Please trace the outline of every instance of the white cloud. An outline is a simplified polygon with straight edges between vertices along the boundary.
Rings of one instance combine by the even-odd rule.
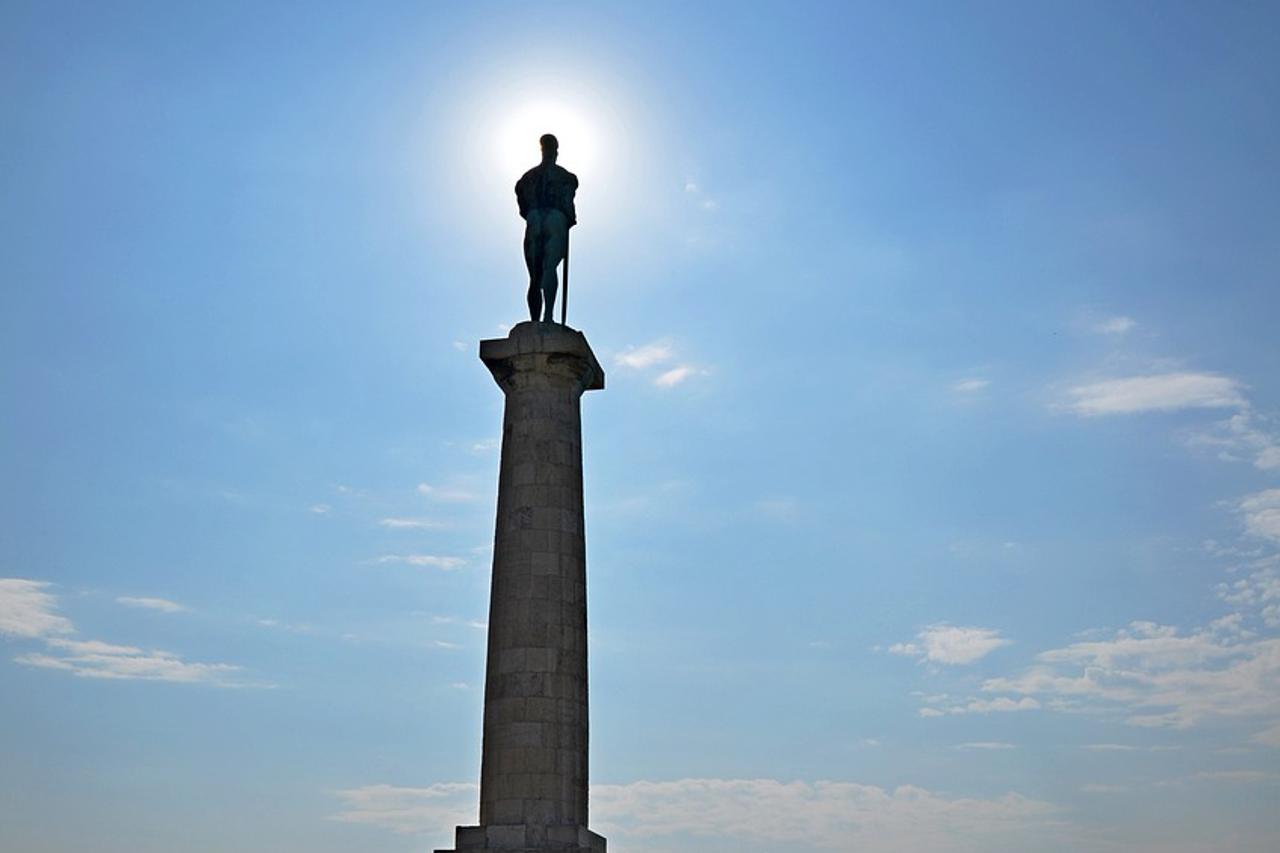
[[[1225,461],[1237,462],[1247,460],[1260,470],[1280,470],[1280,436],[1273,419],[1266,418],[1251,411],[1242,411],[1212,425],[1208,428],[1190,433],[1186,439],[1189,446],[1215,449],[1219,458]]]
[[[1276,724],[1256,734],[1253,739],[1255,742],[1272,747],[1280,747],[1280,724]]]
[[[45,591],[51,585],[46,582],[14,578],[0,578],[0,634],[24,638],[38,638],[56,634],[71,633],[74,629],[71,621],[57,613],[57,602],[55,596]]]
[[[429,519],[419,518],[388,517],[379,520],[377,525],[392,529],[441,529],[447,527],[445,523]]]
[[[636,347],[629,347],[615,357],[615,363],[623,368],[640,369],[649,368],[670,360],[674,355],[674,350],[669,340],[659,340]]]
[[[1103,319],[1092,326],[1092,330],[1098,334],[1119,335],[1125,334],[1137,325],[1135,321],[1126,316],[1114,316]]]
[[[658,375],[653,381],[655,385],[665,388],[669,388],[681,383],[690,377],[701,372],[696,368],[690,365],[681,365],[670,369]]]
[[[310,625],[303,623],[288,623],[272,618],[260,618],[255,620],[256,624],[262,627],[267,628],[274,629],[293,634],[302,635],[314,635],[318,633],[316,629]]]
[[[448,571],[463,567],[467,562],[462,558],[446,556],[412,554],[408,555],[384,555],[375,561],[380,564],[397,563],[420,567],[429,567]]]
[[[417,492],[435,501],[449,503],[468,502],[478,499],[474,493],[461,489],[435,486],[426,483],[422,483],[417,486]]]
[[[807,782],[766,779],[685,779],[668,781],[591,786],[592,827],[608,838],[611,845],[637,853],[672,849],[762,851],[778,848],[847,851],[855,838],[859,852],[934,851],[941,853],[1035,849],[1045,833],[1065,832],[1056,806],[1013,793],[987,798],[950,797],[907,784],[891,790],[871,785],[830,781]],[[476,786],[453,783],[411,788],[376,785],[336,792],[346,808],[334,819],[382,827],[400,833],[440,833],[442,827],[474,822]]]
[[[1157,745],[1141,747],[1132,745],[1113,743],[1097,743],[1080,746],[1081,749],[1096,752],[1134,752],[1138,751],[1153,752],[1161,752],[1176,751],[1181,747],[1164,745]]]
[[[1204,771],[1160,782],[1156,785],[1165,786],[1201,782],[1251,783],[1267,781],[1277,778],[1277,774],[1258,770],[1243,769],[1236,770]]]
[[[327,504],[316,504],[309,507],[309,512],[319,515],[326,515],[331,513],[332,507]]]
[[[21,638],[43,640],[46,652],[28,652],[14,657],[16,662],[33,667],[66,671],[85,678],[146,680],[190,683],[203,682],[223,686],[240,686],[229,681],[228,676],[242,668],[230,664],[189,662],[170,652],[115,644],[93,639],[83,640],[68,637],[76,632],[71,620],[56,613],[57,598],[46,591],[48,583],[19,579],[0,579],[0,633]],[[173,612],[186,608],[165,599],[121,597],[115,600],[126,605]]]
[[[989,379],[973,377],[958,381],[951,385],[951,389],[955,392],[965,394],[978,392],[988,387],[991,383]]]
[[[1234,379],[1210,373],[1180,372],[1104,380],[1068,389],[1069,401],[1063,404],[1063,408],[1083,416],[1097,416],[1199,408],[1244,408],[1248,405],[1241,392],[1241,385]]]
[[[1259,617],[1268,628],[1280,628],[1280,572],[1268,561],[1261,561],[1256,569],[1248,575],[1233,582],[1219,584],[1217,589],[1219,597],[1233,606],[1247,608],[1256,610]]]
[[[973,699],[964,704],[946,709],[948,714],[964,714],[977,713],[981,714],[1015,712],[1041,709],[1041,704],[1036,700],[1027,696],[1017,700],[1007,697],[997,697],[989,700]]]
[[[945,624],[936,624],[927,627],[917,634],[918,642],[893,644],[887,650],[893,654],[914,657],[934,663],[953,665],[961,665],[975,662],[1001,646],[1008,645],[1011,641],[1000,636],[998,630],[985,628],[953,626]]]
[[[630,347],[614,357],[615,363],[621,367],[637,371],[647,371],[659,368],[676,359],[676,351],[670,340],[662,339],[639,346]],[[670,388],[682,383],[694,376],[704,374],[708,371],[693,365],[685,363],[669,367],[650,377],[653,384],[662,388]]]
[[[117,603],[131,607],[156,610],[168,613],[185,612],[188,608],[178,603],[163,598],[149,597],[120,596],[115,599]]]
[[[336,821],[375,826],[404,834],[449,830],[453,826],[474,824],[476,819],[476,802],[478,787],[471,783],[441,783],[421,788],[403,787],[381,784],[336,791],[335,795],[343,802],[344,810],[333,816]]]
[[[48,646],[58,654],[43,654],[35,653],[18,656],[15,661],[29,666],[63,670],[85,678],[146,680],[188,683],[202,682],[227,684],[226,677],[242,668],[233,665],[217,663],[212,664],[188,662],[169,652],[157,650],[146,651],[136,647],[116,645],[94,640],[84,641],[49,639]]]
[[[1233,635],[1204,630],[1184,636],[1175,629],[1137,621],[1108,640],[1077,643],[1039,654],[1036,665],[1019,675],[986,680],[983,690],[1050,699],[1053,707],[1068,710],[1115,709],[1127,714],[1127,722],[1139,726],[1185,728],[1213,718],[1256,718],[1275,721],[1280,715],[1280,639],[1241,641]]]
[[[1251,534],[1280,544],[1280,489],[1270,489],[1251,495],[1240,502],[1239,507],[1244,515],[1246,530]]]

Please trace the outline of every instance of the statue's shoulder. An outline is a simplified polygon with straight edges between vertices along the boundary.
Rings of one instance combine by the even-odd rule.
[[[553,167],[556,171],[557,178],[563,182],[568,184],[577,189],[579,182],[577,176],[557,164]]]

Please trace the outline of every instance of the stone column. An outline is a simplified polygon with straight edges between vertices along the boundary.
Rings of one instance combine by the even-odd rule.
[[[604,374],[582,333],[557,324],[526,322],[515,326],[507,338],[481,341],[480,356],[505,394],[505,404],[491,589],[485,693],[479,827],[457,827],[456,851],[564,851],[568,853],[605,853],[605,839],[588,830],[588,759],[587,622],[580,404],[582,392],[604,388]]]

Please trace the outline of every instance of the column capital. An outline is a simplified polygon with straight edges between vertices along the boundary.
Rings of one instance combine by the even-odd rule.
[[[523,322],[513,327],[507,338],[480,341],[480,358],[490,370],[499,386],[507,393],[529,386],[528,379],[534,376],[551,380],[561,379],[578,385],[580,392],[604,388],[605,374],[582,332],[555,323]]]

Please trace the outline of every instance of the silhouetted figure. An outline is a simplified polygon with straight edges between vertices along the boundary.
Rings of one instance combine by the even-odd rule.
[[[569,228],[576,223],[574,196],[579,183],[577,177],[556,164],[558,141],[554,135],[546,134],[540,138],[543,162],[524,174],[514,186],[520,214],[526,221],[524,253],[530,279],[527,300],[532,321],[538,321],[541,312],[543,322],[553,322],[553,309],[558,286],[557,266],[566,257]]]

